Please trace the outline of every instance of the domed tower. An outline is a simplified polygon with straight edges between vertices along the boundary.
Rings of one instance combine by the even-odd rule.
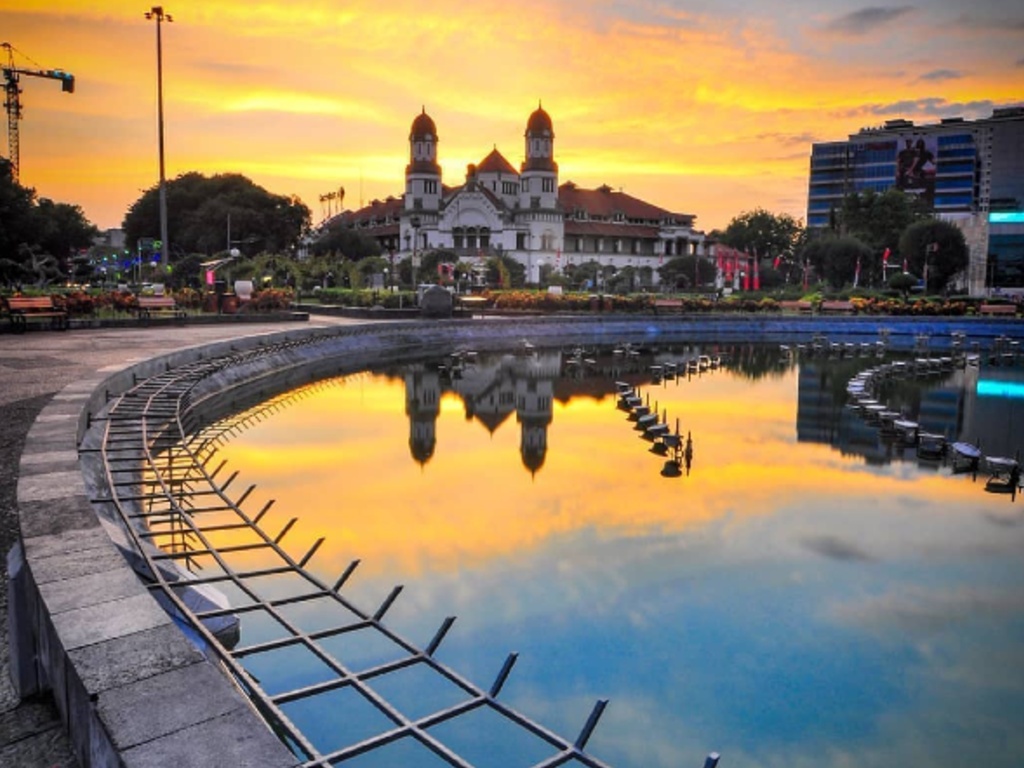
[[[516,379],[516,411],[521,430],[520,441],[520,452],[523,465],[534,475],[540,470],[546,459],[548,429],[553,419],[553,410],[554,390],[553,380],[538,370]]]
[[[436,445],[436,423],[440,408],[441,384],[438,372],[418,367],[405,375],[406,414],[409,418],[409,445],[411,457],[421,465],[425,465],[433,456]]]
[[[525,159],[521,168],[521,207],[553,210],[557,206],[558,183],[558,166],[554,159],[554,134],[551,118],[539,104],[537,108],[529,117],[525,134]]]
[[[418,210],[437,211],[440,205],[441,193],[441,169],[437,162],[437,147],[438,141],[436,125],[424,109],[413,121],[410,134],[410,161],[406,169],[405,210],[410,211]]]

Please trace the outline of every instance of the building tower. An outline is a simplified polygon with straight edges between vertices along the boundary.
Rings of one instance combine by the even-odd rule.
[[[439,375],[436,371],[428,370],[421,366],[417,366],[405,375],[406,414],[409,418],[409,445],[411,457],[421,465],[425,465],[433,456],[436,446],[436,423],[440,410],[441,384]]]
[[[438,138],[435,123],[424,110],[413,121],[410,134],[410,161],[406,169],[406,183],[405,206],[406,211],[420,211],[437,212],[441,198],[441,169],[437,162],[437,150]]]
[[[556,209],[558,194],[558,166],[554,159],[554,133],[551,119],[547,112],[540,106],[529,117],[525,134],[525,159],[522,165],[520,179],[521,183],[520,206],[525,209],[539,209],[551,211]]]

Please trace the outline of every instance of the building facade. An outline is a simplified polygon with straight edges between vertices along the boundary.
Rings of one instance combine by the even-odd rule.
[[[694,227],[695,216],[671,212],[606,186],[583,190],[570,181],[560,183],[552,119],[540,105],[528,118],[524,138],[524,158],[518,170],[495,148],[479,163],[469,165],[461,184],[449,186],[444,181],[439,159],[439,135],[433,119],[424,110],[412,121],[403,195],[375,201],[360,209],[339,214],[343,222],[377,239],[392,258],[411,258],[415,267],[424,251],[439,249],[453,252],[461,259],[469,261],[495,255],[509,255],[525,266],[528,283],[537,283],[544,265],[559,271],[565,267],[595,261],[603,267],[657,269],[667,258],[686,254],[705,255],[705,234]]]
[[[937,123],[919,126],[908,120],[889,120],[881,127],[864,128],[844,141],[812,144],[808,193],[807,225],[810,230],[830,228],[845,196],[870,190],[881,193],[893,188],[921,197],[936,216],[957,224],[963,229],[972,257],[963,283],[972,296],[1004,292],[1024,294],[1024,105],[995,110],[990,118],[972,121],[953,117]]]

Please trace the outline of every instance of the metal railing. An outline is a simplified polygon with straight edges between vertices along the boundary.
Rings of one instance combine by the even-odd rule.
[[[569,763],[597,768],[606,765],[584,751],[608,701],[598,700],[575,740],[566,740],[497,699],[518,657],[510,653],[489,688],[482,689],[434,657],[455,619],[447,617],[423,649],[390,630],[383,619],[403,588],[397,585],[375,610],[365,611],[344,596],[343,587],[360,562],[355,559],[331,584],[319,579],[308,567],[324,538],[296,557],[283,546],[295,517],[274,533],[267,530],[273,499],[253,514],[244,508],[255,486],[235,492],[236,473],[225,473],[225,461],[215,465],[217,446],[238,430],[309,392],[302,388],[204,427],[192,395],[200,383],[229,367],[269,359],[293,347],[318,343],[316,338],[278,343],[172,368],[140,382],[112,400],[96,420],[109,497],[94,500],[114,511],[141,558],[151,591],[202,641],[285,744],[308,768],[340,765],[349,759],[409,739],[450,765],[469,768],[474,764],[460,753],[459,735],[440,733],[437,727],[478,712],[499,717],[536,744],[535,768],[546,768]],[[378,726],[341,744],[324,745],[294,722],[295,705],[330,708],[342,692],[356,709],[373,710]],[[416,668],[456,693],[456,703],[445,703],[424,714],[410,716],[380,692],[386,678]],[[312,660],[323,673],[320,680],[270,691],[247,662],[277,653]],[[336,651],[330,641],[368,631],[397,650],[397,657],[361,670]],[[279,636],[237,646],[237,623],[250,619],[273,622]],[[317,604],[317,614],[337,614],[338,622],[310,630],[291,617],[292,608]],[[245,597],[232,606],[193,600],[195,590],[207,585]],[[253,585],[266,577],[287,577],[300,586],[284,596],[273,596]],[[253,555],[260,555],[261,564],[252,566]]]

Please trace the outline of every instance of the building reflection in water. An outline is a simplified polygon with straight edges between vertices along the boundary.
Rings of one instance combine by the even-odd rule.
[[[449,613],[460,618],[444,647],[447,663],[481,680],[509,650],[524,658],[507,691],[510,703],[558,732],[572,732],[596,695],[612,699],[590,750],[616,766],[675,767],[712,746],[735,768],[813,761],[815,765],[960,764],[965,753],[989,766],[1017,766],[1024,747],[1018,712],[1024,711],[1024,562],[1024,511],[1007,497],[984,493],[982,484],[892,443],[846,406],[846,383],[875,359],[781,359],[777,348],[739,346],[654,352],[630,361],[596,350],[589,370],[567,371],[561,354],[480,356],[456,369],[448,360],[344,377],[238,436],[220,454],[256,486],[252,506],[274,497],[285,514],[303,516],[288,538],[296,552],[327,536],[311,566],[329,580],[356,557],[363,563],[344,591],[359,604],[378,605],[398,579],[408,586],[387,616],[401,634],[422,639]],[[1012,455],[1021,448],[1024,400],[1013,394],[1024,380],[1024,369],[985,366],[893,382],[886,403],[950,439],[980,441],[986,453]],[[617,405],[615,381],[627,381],[695,440],[691,474],[662,478],[661,462]],[[653,382],[649,367],[703,354],[723,356],[719,370]]]

